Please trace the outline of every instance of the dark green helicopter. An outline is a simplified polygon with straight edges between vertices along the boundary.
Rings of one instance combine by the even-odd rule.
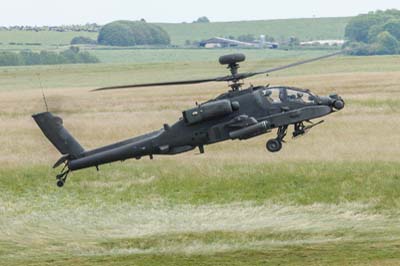
[[[215,98],[183,112],[182,117],[174,125],[165,124],[162,129],[140,136],[92,150],[85,150],[63,126],[63,120],[49,112],[32,115],[34,119],[45,135],[63,156],[54,164],[54,169],[64,164],[64,168],[57,177],[57,184],[60,188],[65,184],[68,174],[73,171],[91,167],[97,167],[103,164],[134,158],[138,159],[148,155],[152,160],[154,155],[173,155],[199,148],[200,153],[204,153],[204,146],[227,140],[244,140],[270,132],[277,127],[277,136],[267,141],[266,147],[269,152],[277,152],[281,150],[289,125],[294,125],[293,137],[303,135],[311,128],[323,122],[314,123],[310,120],[322,117],[344,108],[345,103],[341,97],[336,94],[332,94],[328,96],[318,96],[306,89],[287,87],[251,86],[246,89],[242,89],[242,80],[256,75],[265,74],[334,56],[342,53],[340,52],[280,67],[257,72],[239,73],[239,62],[243,62],[246,57],[242,54],[233,54],[220,57],[219,62],[223,65],[227,65],[231,75],[210,79],[192,80],[120,86],[97,89],[96,91],[141,87],[181,85],[224,81],[229,83],[231,90]]]

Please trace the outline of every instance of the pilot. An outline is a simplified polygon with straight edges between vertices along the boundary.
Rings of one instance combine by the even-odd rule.
[[[297,95],[297,100],[303,102],[303,98],[304,94],[300,92],[298,92]]]
[[[273,103],[275,101],[271,98],[272,92],[273,91],[268,90],[264,90],[263,93],[266,98],[269,102]]]
[[[293,101],[304,102],[303,99],[304,94],[300,92],[299,92],[295,95],[296,94],[291,94],[287,96],[287,97],[289,101]]]

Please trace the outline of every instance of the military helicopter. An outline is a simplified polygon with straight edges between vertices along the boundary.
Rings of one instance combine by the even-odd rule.
[[[142,87],[196,84],[211,82],[228,82],[230,90],[209,101],[197,105],[193,108],[183,111],[181,118],[173,125],[164,124],[162,129],[140,136],[92,150],[85,150],[71,134],[64,128],[62,119],[48,112],[33,115],[34,119],[44,134],[62,155],[52,168],[64,165],[60,174],[56,177],[58,186],[63,188],[69,172],[91,167],[98,167],[103,164],[135,158],[139,159],[148,155],[152,160],[154,155],[173,155],[183,153],[198,148],[200,153],[204,153],[204,146],[228,140],[246,140],[272,131],[277,128],[277,136],[266,142],[266,149],[271,152],[276,152],[280,151],[288,130],[289,125],[293,125],[293,137],[304,135],[307,131],[323,122],[314,123],[310,120],[325,116],[344,108],[345,104],[344,100],[335,93],[328,96],[319,96],[306,89],[281,86],[276,87],[264,86],[251,86],[242,90],[244,79],[257,75],[266,74],[334,56],[343,53],[339,52],[287,65],[257,72],[239,73],[239,63],[245,61],[245,54],[231,54],[220,57],[219,62],[230,70],[230,75],[215,78],[205,79],[118,86],[101,88],[93,91],[99,91]]]

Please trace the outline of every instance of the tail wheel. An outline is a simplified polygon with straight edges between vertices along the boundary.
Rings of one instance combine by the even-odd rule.
[[[57,182],[57,186],[61,188],[62,187],[64,186],[65,182],[61,180],[58,180]]]
[[[266,144],[266,147],[268,151],[273,152],[277,152],[281,150],[282,148],[282,142],[277,139],[273,139],[269,140]]]

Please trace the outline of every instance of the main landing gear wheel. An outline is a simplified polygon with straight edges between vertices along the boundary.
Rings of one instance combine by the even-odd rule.
[[[282,148],[282,144],[287,133],[288,126],[287,125],[285,126],[281,126],[278,128],[277,137],[276,139],[272,139],[267,142],[266,145],[267,150],[274,153],[280,151]]]
[[[277,152],[281,150],[282,148],[282,142],[277,139],[273,139],[269,140],[266,144],[266,147],[268,151],[273,152]]]

